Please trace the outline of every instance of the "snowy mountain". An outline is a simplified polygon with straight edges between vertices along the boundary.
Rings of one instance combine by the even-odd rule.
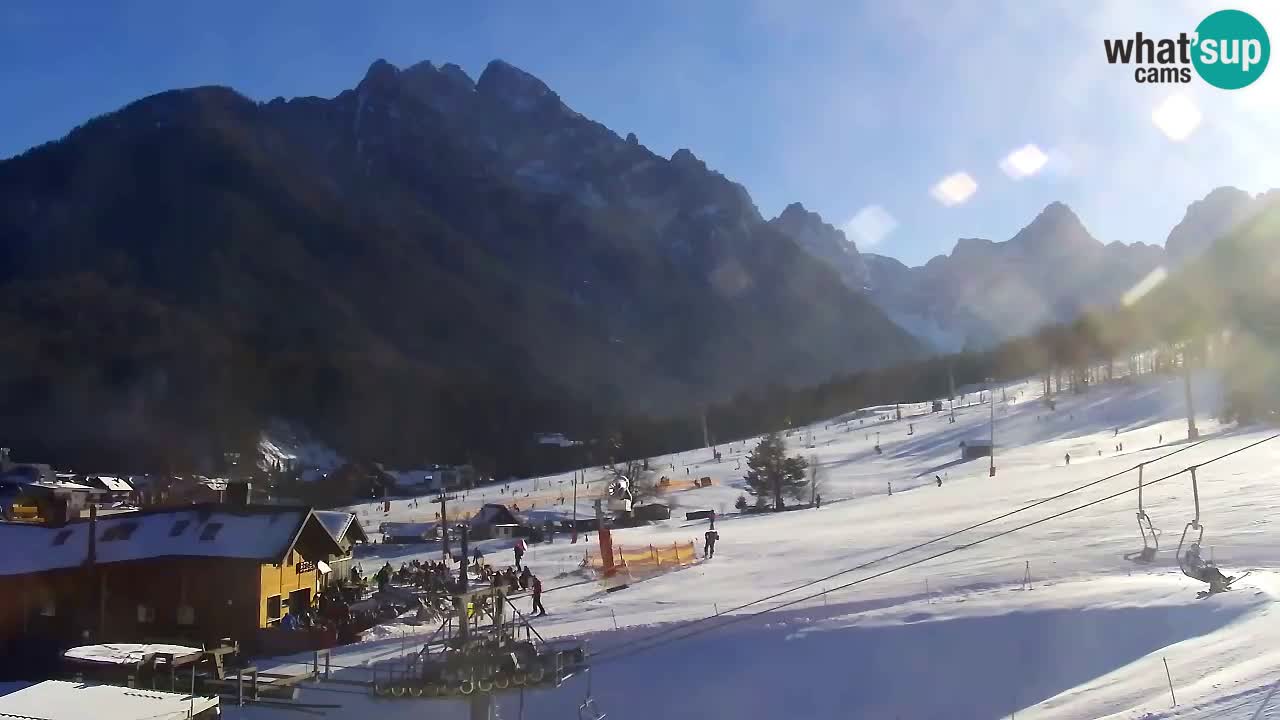
[[[951,254],[934,257],[924,266],[912,268],[892,258],[869,253],[859,254],[853,244],[844,242],[843,234],[797,204],[770,223],[790,236],[802,248],[832,266],[850,287],[862,287],[893,321],[933,349],[943,351],[985,347],[1011,337],[1028,334],[1046,324],[1069,321],[1088,307],[1105,307],[1117,303],[1123,294],[1159,265],[1180,266],[1257,213],[1270,195],[1251,196],[1239,189],[1220,187],[1190,206],[1183,220],[1171,231],[1165,247],[1143,244],[1101,243],[1090,234],[1078,216],[1065,203],[1051,203],[1035,219],[1006,242],[971,237],[958,240]]]
[[[922,267],[910,268],[881,259],[870,264],[869,295],[902,325],[937,348],[946,350],[988,346],[1006,338],[1030,333],[1046,324],[1070,320],[1088,306],[1103,306],[1117,301],[1121,294],[1163,261],[1162,249],[1144,244],[1102,244],[1089,233],[1075,213],[1064,204],[1052,203],[1010,240],[998,242],[980,238],[960,239],[951,254],[935,257]]]

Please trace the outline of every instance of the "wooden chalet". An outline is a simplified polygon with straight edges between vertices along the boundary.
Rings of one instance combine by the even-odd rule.
[[[321,579],[322,584],[349,578],[353,561],[354,545],[366,543],[370,540],[354,513],[344,511],[316,510],[314,514],[338,545],[342,552],[331,556],[326,562],[330,570]]]
[[[321,584],[319,565],[348,553],[310,508],[271,506],[221,506],[206,505],[129,512],[52,526],[26,523],[0,523],[0,633],[0,654],[35,646],[41,639],[59,651],[90,638],[98,642],[141,642],[166,641],[209,646],[229,637],[250,649],[291,610],[309,606]]]

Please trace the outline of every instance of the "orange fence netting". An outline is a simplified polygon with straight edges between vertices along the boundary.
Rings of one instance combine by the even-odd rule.
[[[614,547],[614,564],[619,570],[626,568],[645,571],[667,569],[674,569],[691,564],[696,561],[697,553],[695,543],[690,541],[686,543],[678,543],[625,547],[620,545]],[[598,569],[604,568],[600,554],[586,551],[583,561],[583,566]]]

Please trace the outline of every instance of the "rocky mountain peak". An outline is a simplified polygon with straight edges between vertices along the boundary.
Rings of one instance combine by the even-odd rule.
[[[844,232],[825,222],[819,214],[808,210],[800,202],[793,202],[784,208],[781,214],[769,222],[773,227],[789,237],[798,245],[816,257],[825,261],[839,273],[846,286],[861,291],[867,287],[868,273],[866,265],[853,242],[847,239]]]
[[[680,148],[671,156],[670,161],[673,166],[678,168],[700,170],[704,171],[708,168],[705,163],[694,155],[688,148]]]
[[[459,88],[469,90],[475,90],[475,82],[459,65],[452,63],[447,63],[440,67],[441,74],[448,80]]]
[[[502,60],[493,60],[486,67],[475,86],[476,91],[482,95],[496,100],[512,109],[519,111],[529,111],[542,104],[552,100],[559,105],[559,96],[538,78]]]
[[[1204,251],[1208,246],[1246,220],[1261,206],[1246,192],[1234,187],[1225,186],[1216,188],[1201,199],[1189,205],[1181,221],[1170,232],[1164,246],[1171,262],[1177,264],[1185,261]]]
[[[384,59],[379,58],[370,65],[363,79],[356,88],[361,91],[378,88],[384,89],[396,83],[400,72],[398,68]]]
[[[1063,203],[1055,201],[1046,206],[1033,220],[1010,240],[1009,245],[1043,253],[1055,254],[1089,252],[1101,249],[1103,245],[1089,233],[1076,213],[1068,206]]]

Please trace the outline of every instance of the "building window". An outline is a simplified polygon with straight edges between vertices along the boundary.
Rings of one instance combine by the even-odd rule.
[[[200,538],[201,541],[211,541],[215,539],[218,533],[222,529],[223,524],[219,522],[211,522],[206,524],[201,533]]]
[[[269,623],[277,621],[282,617],[282,600],[280,595],[274,595],[267,598],[267,619]]]
[[[189,525],[191,520],[182,519],[175,522],[169,533],[169,537],[176,537],[182,534]]]
[[[138,522],[128,521],[112,525],[104,530],[101,536],[101,541],[128,540],[138,526]]]
[[[154,623],[156,615],[154,607],[147,606],[140,603],[137,607],[137,619],[139,624],[145,624]]]

